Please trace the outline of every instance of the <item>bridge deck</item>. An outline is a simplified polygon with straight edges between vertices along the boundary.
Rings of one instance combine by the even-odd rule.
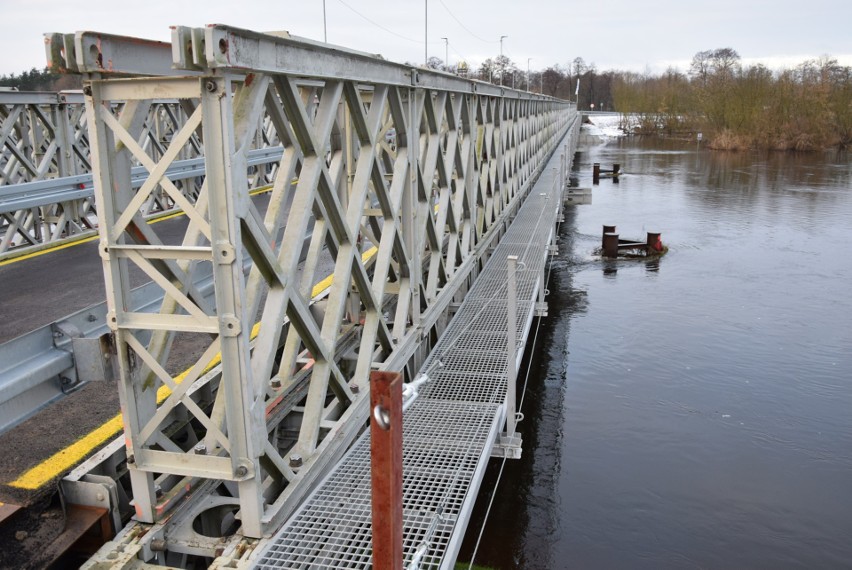
[[[559,156],[556,152],[450,324],[421,369],[429,379],[405,413],[403,433],[403,504],[404,548],[406,564],[419,552],[421,567],[453,567],[486,464],[506,416],[507,352],[507,255],[518,255],[517,273],[519,361],[523,352],[523,342],[532,324],[536,302],[558,213],[560,196],[554,165],[559,166]],[[255,568],[367,568],[372,566],[371,519],[370,438],[367,431],[294,515],[260,551]]]

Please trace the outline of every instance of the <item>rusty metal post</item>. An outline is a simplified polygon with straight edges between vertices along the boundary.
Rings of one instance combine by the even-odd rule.
[[[605,248],[605,238],[606,234],[611,233],[616,233],[616,226],[614,225],[603,225],[602,240],[601,244],[603,249],[604,246]]]
[[[606,257],[615,258],[618,256],[619,234],[615,233],[605,233],[603,237],[603,256]]]
[[[662,251],[661,232],[647,232],[646,245],[648,251],[650,252],[651,250],[659,252]]]
[[[373,567],[391,570],[403,570],[402,453],[402,376],[398,373],[374,371],[370,377],[370,399],[372,412],[370,421],[371,437],[372,526]]]
[[[599,184],[600,176],[600,163],[593,163],[593,184]]]
[[[620,164],[613,164],[613,168],[612,170],[613,176],[617,177],[619,175],[620,171]]]

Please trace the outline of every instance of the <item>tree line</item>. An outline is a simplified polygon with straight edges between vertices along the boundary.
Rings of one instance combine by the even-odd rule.
[[[774,71],[760,64],[744,66],[739,55],[732,47],[697,52],[686,74],[672,68],[659,75],[628,73],[618,73],[613,84],[614,105],[621,113],[630,113],[638,131],[688,136],[702,131],[711,148],[732,149],[818,150],[833,147],[848,147],[852,141],[852,68],[840,65],[837,60],[827,56],[803,62],[794,68]]]
[[[20,91],[59,91],[71,89],[80,89],[82,86],[82,77],[68,74],[61,74],[50,71],[48,68],[40,69],[34,67],[29,70],[24,71],[19,74],[15,73],[0,75],[0,87],[14,88]]]
[[[563,66],[558,64],[539,70],[526,72],[504,55],[487,59],[476,69],[449,68],[438,58],[431,58],[430,66],[486,81],[575,101],[581,110],[617,111],[624,115],[623,124],[633,132],[669,136],[694,137],[701,132],[711,149],[736,149],[815,150],[852,145],[852,69],[827,56],[803,62],[792,69],[772,70],[761,64],[743,65],[740,55],[731,47],[696,52],[686,73],[672,67],[659,74],[618,71],[598,71],[594,63],[588,64],[580,57]]]
[[[478,68],[469,68],[464,62],[454,65],[447,65],[440,58],[430,57],[427,63],[427,67],[457,74],[463,76],[517,89],[530,91],[577,102],[579,109],[591,109],[613,111],[612,85],[616,73],[610,71],[599,73],[594,63],[588,64],[579,56],[567,65],[554,64],[542,70],[523,69],[508,57],[504,55],[486,59]],[[579,79],[579,92],[576,88]]]

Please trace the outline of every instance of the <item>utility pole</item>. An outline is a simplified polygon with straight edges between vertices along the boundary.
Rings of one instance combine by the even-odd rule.
[[[444,64],[447,72],[448,70],[449,72],[448,50],[448,39],[449,38],[445,37],[440,38],[445,41],[445,57]]]
[[[530,63],[533,58],[528,58],[528,65],[526,86],[526,90],[530,92],[532,91],[532,88],[530,84]]]
[[[326,7],[326,0],[323,0],[323,18],[324,38],[324,42],[327,43],[327,28]]]
[[[424,65],[428,65],[428,0],[425,0],[424,3],[425,12],[424,13]]]
[[[499,83],[501,87],[503,84],[503,74],[504,70],[503,55],[503,40],[509,36],[506,35],[500,35],[500,64],[501,66]]]

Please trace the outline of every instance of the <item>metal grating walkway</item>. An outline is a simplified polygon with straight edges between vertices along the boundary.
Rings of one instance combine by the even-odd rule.
[[[421,370],[429,379],[412,405],[406,410],[403,425],[403,510],[405,566],[418,554],[421,569],[452,567],[493,446],[504,424],[507,374],[507,255],[517,255],[519,361],[522,356],[524,343],[532,323],[535,306],[557,217],[560,193],[557,183],[559,156],[556,151],[490,259]],[[314,492],[261,551],[254,568],[372,568],[370,452],[370,437],[368,429]]]

